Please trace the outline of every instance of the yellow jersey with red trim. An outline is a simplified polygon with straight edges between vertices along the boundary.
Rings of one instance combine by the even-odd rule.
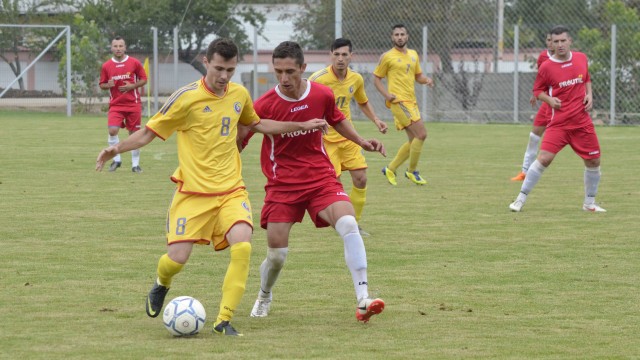
[[[376,76],[380,78],[387,78],[388,88],[388,92],[396,96],[395,102],[416,102],[415,89],[415,77],[422,73],[418,55],[415,50],[409,49],[405,52],[401,52],[394,47],[382,55],[373,73]]]
[[[250,125],[258,123],[260,119],[254,109],[252,101],[247,89],[236,83],[228,83],[223,96],[217,96],[206,84],[204,78],[185,86],[173,93],[158,113],[151,118],[145,126],[164,141],[176,131],[179,165],[170,179],[178,184],[180,192],[205,195],[223,195],[245,187],[241,172],[242,167],[240,155],[236,142],[237,124]]]
[[[311,75],[310,80],[330,87],[335,97],[337,107],[345,116],[348,121],[352,121],[350,110],[351,99],[355,99],[358,104],[365,104],[369,101],[364,88],[364,81],[362,77],[359,73],[347,69],[347,73],[344,79],[340,80],[334,72],[331,65],[327,67],[316,72]],[[332,142],[338,142],[348,140],[338,133],[333,127],[329,127],[329,131],[323,137],[325,141]]]

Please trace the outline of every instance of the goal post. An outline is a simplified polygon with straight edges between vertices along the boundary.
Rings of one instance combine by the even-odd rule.
[[[28,70],[34,66],[40,58],[42,58],[62,37],[66,35],[66,90],[66,97],[67,101],[66,108],[67,116],[72,116],[71,81],[71,30],[69,25],[38,25],[16,24],[0,24],[0,28],[56,28],[61,30],[56,37],[47,44],[47,45],[34,60],[30,62],[18,76],[9,84],[5,88],[0,94],[1,99],[7,91],[9,91],[14,84],[24,77]]]

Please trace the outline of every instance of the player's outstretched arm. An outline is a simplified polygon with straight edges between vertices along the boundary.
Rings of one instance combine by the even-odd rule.
[[[342,121],[333,126],[336,131],[344,137],[360,146],[367,151],[375,151],[379,152],[386,157],[386,151],[383,144],[379,141],[375,139],[366,140],[360,137],[349,121]]]
[[[314,119],[303,122],[282,121],[278,121],[267,119],[261,119],[261,121],[254,125],[251,131],[258,132],[265,134],[278,134],[297,131],[305,131],[319,129],[326,133],[328,126],[327,122],[323,119]]]
[[[373,109],[373,108],[369,102],[368,102],[364,104],[358,104],[363,113],[373,122],[381,133],[384,134],[386,133],[388,128],[385,122],[379,119],[375,113]]]
[[[421,84],[426,85],[430,87],[432,87],[434,86],[434,82],[432,78],[427,77],[424,73],[420,73],[415,76],[416,81]]]
[[[385,99],[385,101],[393,102],[395,100],[396,96],[393,94],[387,92],[383,83],[382,84],[382,79],[374,75],[373,77],[374,81],[374,85],[378,91]]]
[[[117,154],[140,148],[151,142],[156,137],[155,133],[144,127],[142,129],[135,132],[122,142],[104,149],[100,152],[96,161],[96,171],[101,171],[105,163],[106,162],[116,156]]]

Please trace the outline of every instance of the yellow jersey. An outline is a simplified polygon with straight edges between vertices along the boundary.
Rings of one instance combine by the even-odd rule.
[[[418,55],[416,51],[408,48],[406,53],[401,52],[394,47],[382,55],[379,62],[372,74],[380,78],[387,78],[388,86],[388,91],[396,96],[395,102],[416,102],[414,83],[415,84],[415,76],[422,73]]]
[[[350,110],[351,99],[355,99],[358,104],[367,104],[368,98],[364,89],[364,81],[361,75],[348,69],[344,80],[339,80],[331,66],[327,67],[312,74],[309,80],[325,85],[331,88],[335,97],[337,107],[345,116],[348,121],[352,121]],[[338,133],[333,127],[329,127],[328,133],[323,137],[325,141],[332,142],[338,142],[348,140]]]
[[[228,83],[224,96],[220,97],[210,90],[203,79],[185,86],[173,93],[158,113],[149,120],[146,127],[164,140],[177,131],[177,145],[179,165],[170,179],[178,184],[180,192],[205,195],[223,195],[245,187],[241,172],[242,167],[240,155],[236,142],[237,124],[250,125],[261,121],[253,107],[252,101],[247,89],[238,84]]]

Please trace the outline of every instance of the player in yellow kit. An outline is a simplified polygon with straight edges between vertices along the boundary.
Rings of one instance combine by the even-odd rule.
[[[416,51],[407,47],[409,37],[406,27],[401,24],[393,25],[391,37],[394,47],[382,55],[378,64],[374,71],[374,83],[377,89],[383,96],[394,117],[394,121],[397,129],[406,131],[408,141],[401,146],[392,162],[381,170],[392,185],[397,185],[396,174],[397,168],[409,158],[409,166],[404,176],[419,186],[427,183],[421,176],[417,168],[424,142],[427,136],[427,132],[418,109],[414,86],[415,82],[432,87],[434,83],[432,79],[423,74],[420,64],[418,55]],[[381,80],[386,77],[388,84],[388,91],[384,86]]]
[[[355,99],[363,113],[373,122],[381,133],[386,133],[387,125],[378,118],[369,102],[364,87],[364,81],[361,75],[353,71],[349,67],[352,57],[352,43],[349,39],[339,38],[334,41],[331,46],[331,65],[312,74],[309,80],[329,86],[333,91],[336,101],[336,105],[345,116],[348,121],[352,121],[350,106],[351,100]],[[356,220],[359,224],[366,200],[366,189],[367,179],[366,174],[367,164],[361,147],[342,136],[330,126],[328,133],[323,138],[326,151],[335,169],[338,178],[344,170],[350,171],[353,185],[349,197],[354,207]],[[360,233],[365,236],[369,235],[359,226]]]
[[[140,130],[134,133],[124,141],[100,151],[95,170],[101,170],[106,162],[117,154],[143,147],[157,137],[165,140],[175,132],[177,136],[179,166],[170,178],[177,186],[168,213],[166,226],[167,236],[167,253],[160,258],[157,268],[157,279],[154,283],[146,301],[146,312],[151,317],[157,317],[162,311],[164,301],[174,276],[180,272],[190,256],[194,244],[212,244],[216,251],[230,247],[230,260],[222,286],[222,296],[218,316],[214,323],[214,333],[237,336],[241,335],[229,323],[243,295],[248,275],[251,250],[250,238],[253,228],[250,204],[241,173],[241,160],[236,141],[238,123],[251,127],[252,131],[272,134],[326,128],[326,120],[314,119],[307,122],[280,122],[260,119],[254,110],[252,100],[244,87],[229,81],[235,72],[238,61],[238,48],[230,39],[216,39],[209,46],[203,63],[207,71],[203,78],[176,91],[158,113]]]

